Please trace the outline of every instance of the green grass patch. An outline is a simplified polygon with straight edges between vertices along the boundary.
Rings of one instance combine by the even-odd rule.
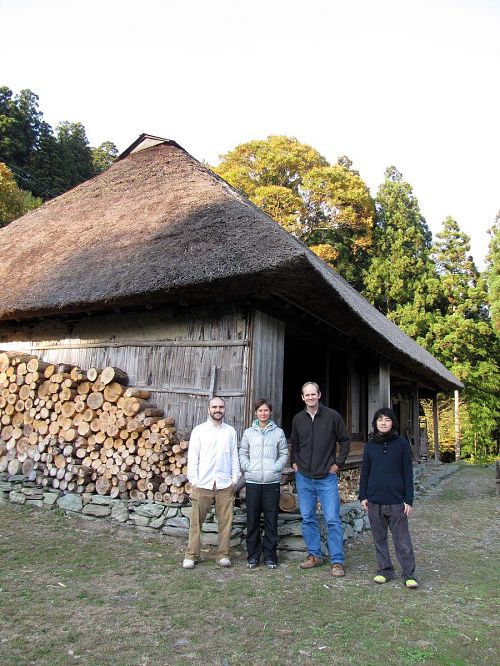
[[[0,505],[0,663],[4,666],[66,666],[75,662],[89,666],[152,666],[217,665],[238,666],[249,661],[254,665],[320,664],[382,666],[427,663],[460,666],[498,662],[496,595],[493,574],[499,545],[493,526],[494,479],[491,468],[465,466],[417,504],[411,522],[421,588],[417,591],[406,590],[400,578],[380,587],[371,582],[376,566],[370,533],[347,545],[347,577],[333,580],[326,565],[304,573],[295,562],[283,562],[276,571],[246,569],[244,553],[234,553],[234,567],[226,570],[215,565],[213,552],[205,552],[205,561],[191,571],[180,568],[185,544],[104,521],[87,521],[9,504]]]

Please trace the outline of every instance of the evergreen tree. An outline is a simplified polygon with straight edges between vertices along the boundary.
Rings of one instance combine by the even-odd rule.
[[[41,127],[37,149],[32,155],[29,163],[27,167],[31,175],[31,191],[38,196],[45,200],[50,199],[62,193],[67,189],[65,176],[64,159],[61,148],[49,124],[43,121]]]
[[[31,189],[30,173],[26,168],[37,146],[42,122],[42,115],[38,108],[38,96],[28,89],[23,90],[15,97],[11,90],[5,86],[0,88],[0,160],[4,161],[12,171],[19,186]]]
[[[409,183],[404,181],[401,173],[394,166],[386,169],[385,182],[381,185],[376,198],[377,215],[371,252],[371,259],[364,283],[364,294],[377,308],[400,326],[406,333],[420,341],[426,335],[439,300],[439,283],[430,254],[431,250],[432,236],[425,220],[421,215],[418,202]]]
[[[497,336],[500,338],[500,210],[497,214],[495,222],[489,232],[491,237],[489,245],[487,278],[488,290],[488,298],[491,314],[493,328]]]
[[[456,221],[449,217],[445,221],[434,245],[434,259],[439,274],[442,293],[441,310],[437,312],[425,340],[426,347],[438,358],[464,383],[465,387],[461,393],[462,415],[462,451],[467,455],[492,454],[494,447],[493,434],[498,426],[498,394],[500,389],[499,356],[499,341],[494,335],[487,307],[487,293],[485,276],[479,273],[470,255],[470,238],[460,230]],[[441,408],[444,412],[452,398],[446,397],[441,400]]]
[[[115,160],[117,153],[116,145],[107,141],[93,151],[89,147],[84,126],[80,123],[63,122],[57,127],[56,136],[50,125],[43,120],[43,116],[38,106],[38,96],[29,89],[23,90],[16,96],[7,86],[0,87],[0,159],[9,166],[19,186],[46,200],[58,195],[107,168]]]
[[[80,123],[71,123],[67,121],[63,121],[57,126],[56,131],[57,141],[61,152],[63,167],[63,173],[65,190],[70,188],[92,177],[93,173],[92,152],[89,145],[84,126]]]

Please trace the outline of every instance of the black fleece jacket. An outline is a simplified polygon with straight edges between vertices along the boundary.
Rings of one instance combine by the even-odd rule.
[[[360,479],[359,500],[368,499],[369,502],[379,504],[413,504],[413,469],[409,442],[397,433],[385,442],[377,442],[370,439],[365,446]]]
[[[313,420],[306,408],[294,416],[292,423],[290,464],[296,464],[300,472],[311,478],[321,478],[327,475],[331,466],[335,463],[340,469],[344,464],[350,451],[350,439],[347,433],[345,425],[339,413],[329,407],[319,404],[318,410]],[[335,451],[339,442],[339,454]]]

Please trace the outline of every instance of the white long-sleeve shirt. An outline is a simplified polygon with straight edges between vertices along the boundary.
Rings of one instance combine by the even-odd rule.
[[[236,483],[240,476],[240,470],[237,447],[237,437],[235,429],[224,422],[218,428],[210,418],[205,422],[195,427],[191,434],[188,451],[188,480],[194,486],[211,490],[215,486],[217,490],[229,487],[232,483]]]

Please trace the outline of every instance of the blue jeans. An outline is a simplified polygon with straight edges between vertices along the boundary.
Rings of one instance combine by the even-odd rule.
[[[340,505],[340,498],[338,490],[338,478],[336,474],[330,473],[319,479],[310,478],[297,471],[295,476],[300,510],[302,518],[302,532],[309,554],[318,557],[322,557],[320,532],[316,510],[317,499],[319,499],[327,529],[327,541],[331,563],[344,563],[343,539],[343,531],[339,515]]]

